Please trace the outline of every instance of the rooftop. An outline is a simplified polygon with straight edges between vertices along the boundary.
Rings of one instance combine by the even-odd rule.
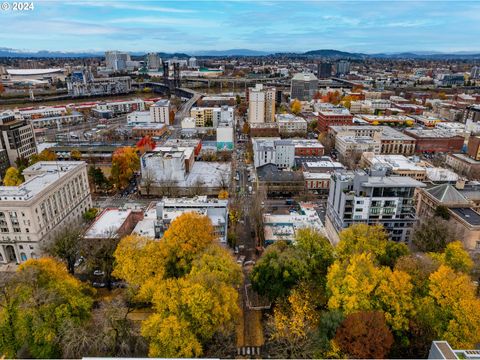
[[[366,182],[362,182],[362,186],[367,187],[413,187],[418,188],[425,187],[425,184],[412,178],[405,176],[370,176]]]
[[[456,137],[460,136],[455,132],[450,130],[436,128],[434,129],[412,129],[406,130],[406,133],[415,137],[422,138],[447,138]]]
[[[317,80],[317,77],[312,73],[296,73],[292,78],[292,80],[299,81],[313,81]]]
[[[90,239],[99,239],[103,238],[108,239],[117,236],[117,232],[125,222],[128,217],[132,212],[129,208],[127,210],[115,208],[107,208],[98,216],[94,223],[90,226],[85,234],[85,238]]]
[[[424,190],[430,195],[438,200],[442,203],[451,204],[463,204],[468,205],[469,203],[467,199],[453,186],[449,184],[443,184]]]
[[[458,216],[463,220],[469,224],[473,226],[480,226],[480,214],[472,209],[470,208],[451,208],[450,211],[451,211]]]
[[[47,162],[39,162],[25,169],[23,173],[27,180],[22,184],[18,186],[0,186],[0,199],[6,201],[24,201],[32,199],[48,187],[53,185],[61,180],[65,176],[79,167],[86,166],[86,162],[80,161],[67,162],[65,161],[51,161]]]

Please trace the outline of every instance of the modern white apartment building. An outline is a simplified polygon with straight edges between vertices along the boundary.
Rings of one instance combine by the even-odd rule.
[[[34,133],[32,124],[28,124],[26,120],[17,120],[14,113],[10,111],[0,113],[0,149],[6,150],[10,165],[13,166],[17,158],[23,158],[28,159],[37,152]]]
[[[295,144],[290,140],[282,140],[278,138],[254,138],[253,140],[254,166],[257,168],[266,164],[274,164],[281,169],[293,167],[295,162]]]
[[[258,84],[253,88],[249,88],[249,98],[248,121],[251,123],[263,123],[274,122],[275,118],[275,88],[271,87],[265,89],[262,84]]]
[[[157,123],[163,123],[167,125],[171,125],[170,122],[170,101],[166,99],[163,99],[158,101],[150,107],[150,109],[151,121]]]
[[[22,171],[26,181],[19,186],[7,187],[0,187],[0,263],[6,263],[13,262],[20,263],[40,255],[44,246],[58,234],[63,228],[81,223],[83,213],[91,207],[92,203],[87,175],[87,164],[83,162],[53,162],[39,162]]]
[[[409,177],[399,176],[387,176],[385,168],[366,172],[362,170],[354,172],[348,171],[339,171],[332,174],[328,201],[327,205],[326,224],[327,232],[332,243],[336,244],[339,240],[338,233],[343,229],[357,223],[380,224],[387,230],[392,240],[406,242],[410,240],[413,230],[413,226],[417,220],[415,211],[414,198],[415,189],[427,186],[421,182]]]

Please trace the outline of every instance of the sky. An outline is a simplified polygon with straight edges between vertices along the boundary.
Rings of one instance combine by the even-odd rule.
[[[320,49],[334,49],[346,51],[370,53],[416,51],[438,51],[443,52],[480,51],[480,1],[456,1],[368,0],[346,1],[337,0],[301,1],[274,0],[270,1],[239,0],[231,1],[210,1],[206,0],[188,1],[122,1],[84,1],[76,0],[54,1],[36,0],[32,11],[0,10],[0,47],[25,50],[76,51],[103,51],[107,50],[171,52],[191,52],[203,50],[250,49],[263,51],[298,52]]]

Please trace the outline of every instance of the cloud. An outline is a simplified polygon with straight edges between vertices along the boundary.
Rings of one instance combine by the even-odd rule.
[[[183,9],[170,7],[166,7],[154,5],[145,5],[137,3],[131,3],[120,1],[91,1],[77,2],[65,2],[64,4],[68,5],[84,7],[98,7],[114,9],[125,10],[147,11],[169,13],[192,13],[197,11],[190,9]]]

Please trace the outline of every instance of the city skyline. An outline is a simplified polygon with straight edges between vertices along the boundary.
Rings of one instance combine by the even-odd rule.
[[[458,2],[446,1],[406,1],[393,2],[377,1],[358,2],[338,1],[333,2],[319,1],[292,2],[288,1],[255,2],[251,1],[205,1],[195,2],[189,1],[171,2],[165,1],[117,2],[103,1],[99,2],[87,1],[62,3],[55,1],[36,1],[34,11],[15,12],[11,11],[0,11],[0,20],[7,30],[0,33],[0,47],[32,51],[42,50],[71,52],[82,51],[101,51],[113,49],[135,52],[150,51],[173,52],[190,52],[216,50],[245,49],[269,52],[300,52],[318,49],[335,49],[343,51],[369,53],[390,53],[410,51],[436,51],[441,52],[480,51],[475,38],[480,31],[480,4],[469,1]]]

